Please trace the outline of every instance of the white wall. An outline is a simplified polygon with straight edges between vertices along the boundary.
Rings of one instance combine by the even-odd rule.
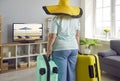
[[[44,29],[46,26],[46,18],[51,16],[46,15],[42,8],[42,6],[47,5],[51,5],[56,4],[54,5],[58,4],[58,1],[60,0],[0,0],[0,14],[3,18],[2,25],[2,39],[3,43],[12,42],[12,23],[43,23],[44,25]],[[71,5],[78,6],[80,6],[80,0],[70,0]]]

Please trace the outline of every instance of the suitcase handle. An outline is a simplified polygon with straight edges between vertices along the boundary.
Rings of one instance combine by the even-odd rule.
[[[88,68],[89,72],[89,76],[90,78],[94,78],[94,66],[93,65],[89,65]]]
[[[51,54],[48,58],[48,61],[52,60],[52,56]]]
[[[78,54],[81,55],[92,55],[90,54],[84,54],[78,51]]]
[[[82,54],[79,50],[78,53],[79,54],[81,55]]]
[[[91,78],[98,77],[98,72],[97,65],[95,63],[93,67],[93,65],[89,65],[88,69],[89,67],[89,77]]]

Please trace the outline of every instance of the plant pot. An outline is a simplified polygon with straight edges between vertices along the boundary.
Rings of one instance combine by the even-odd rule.
[[[87,48],[85,48],[84,51],[85,54],[90,54],[91,53],[91,49]]]

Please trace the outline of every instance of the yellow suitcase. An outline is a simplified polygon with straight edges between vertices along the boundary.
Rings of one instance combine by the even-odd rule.
[[[78,53],[76,68],[76,81],[101,81],[101,74],[99,60],[98,56],[94,54],[81,54],[83,55],[79,54]]]

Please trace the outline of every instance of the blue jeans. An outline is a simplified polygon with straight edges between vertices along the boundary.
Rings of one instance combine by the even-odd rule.
[[[65,50],[57,51],[53,51],[52,56],[52,57],[54,61],[58,67],[58,81],[75,81],[76,79],[76,63],[78,51],[78,49],[75,49],[71,50]]]

